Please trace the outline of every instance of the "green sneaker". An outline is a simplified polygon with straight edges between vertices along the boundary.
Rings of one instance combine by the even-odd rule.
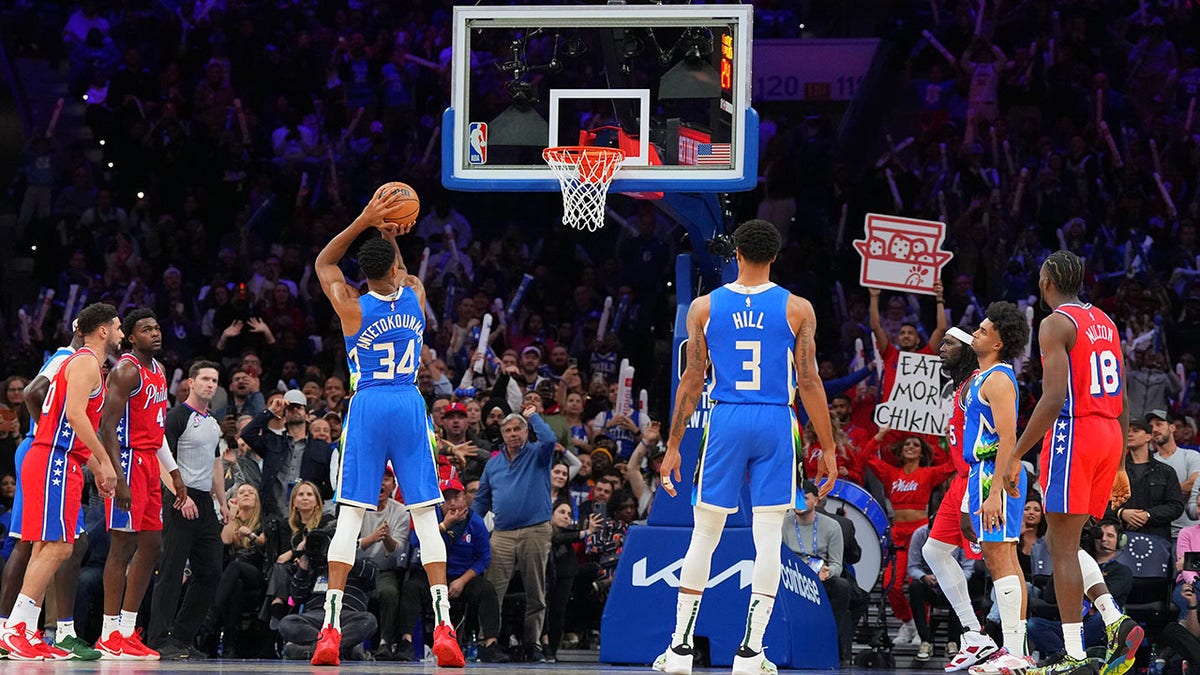
[[[1076,659],[1072,658],[1064,652],[1058,659],[1043,666],[1026,670],[1026,675],[1095,675],[1096,669],[1092,661],[1085,659]]]
[[[55,646],[70,653],[70,660],[76,660],[89,661],[101,659],[101,652],[93,648],[77,636],[69,636],[55,642]]]
[[[1138,623],[1129,617],[1123,615],[1120,620],[1106,627],[1107,649],[1105,660],[1101,675],[1125,675],[1134,664],[1137,652],[1144,638],[1144,630]]]

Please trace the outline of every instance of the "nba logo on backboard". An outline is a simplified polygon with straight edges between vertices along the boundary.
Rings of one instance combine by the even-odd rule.
[[[471,164],[485,164],[487,161],[487,123],[474,122],[469,124],[469,141],[468,162]]]

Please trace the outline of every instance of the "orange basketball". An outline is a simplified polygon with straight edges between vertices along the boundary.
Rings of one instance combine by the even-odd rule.
[[[386,214],[383,219],[385,224],[395,227],[405,228],[410,226],[416,221],[420,208],[420,202],[416,191],[410,186],[401,182],[387,182],[377,190],[376,196],[389,196],[393,194],[398,194],[402,196],[401,201]]]

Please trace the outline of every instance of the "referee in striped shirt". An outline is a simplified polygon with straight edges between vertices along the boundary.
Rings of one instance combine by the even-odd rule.
[[[188,498],[181,510],[172,509],[170,500],[165,501],[163,547],[157,582],[154,589],[148,644],[160,652],[162,660],[205,658],[192,644],[214,598],[222,569],[223,553],[220,531],[229,514],[224,495],[224,484],[220,446],[221,430],[219,423],[210,413],[208,405],[218,386],[219,365],[209,361],[196,361],[189,370],[190,390],[187,399],[170,410],[165,419],[166,439],[188,491]],[[184,570],[190,560],[191,582],[181,607],[179,603]]]

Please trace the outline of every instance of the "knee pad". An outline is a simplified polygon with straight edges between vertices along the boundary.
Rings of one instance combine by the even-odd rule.
[[[339,508],[335,532],[330,542],[328,552],[328,561],[351,565],[355,563],[358,536],[361,530],[365,508],[343,504]]]
[[[694,510],[694,527],[690,542],[680,574],[680,588],[704,591],[709,580],[711,557],[720,540],[726,520],[726,514],[711,509],[698,507]]]
[[[416,533],[421,550],[421,561],[423,565],[434,563],[445,563],[447,558],[445,543],[441,535],[435,506],[422,506],[410,510],[413,524],[413,528]]]
[[[781,567],[780,554],[782,542],[782,528],[786,513],[785,511],[755,511],[752,517],[752,533],[756,551],[752,580],[752,593],[774,596],[777,592],[781,575]]]
[[[1102,571],[1094,558],[1085,551],[1079,550],[1077,554],[1080,563],[1083,585],[1083,589],[1085,596],[1088,590],[1097,585],[1104,585],[1105,583]]]

